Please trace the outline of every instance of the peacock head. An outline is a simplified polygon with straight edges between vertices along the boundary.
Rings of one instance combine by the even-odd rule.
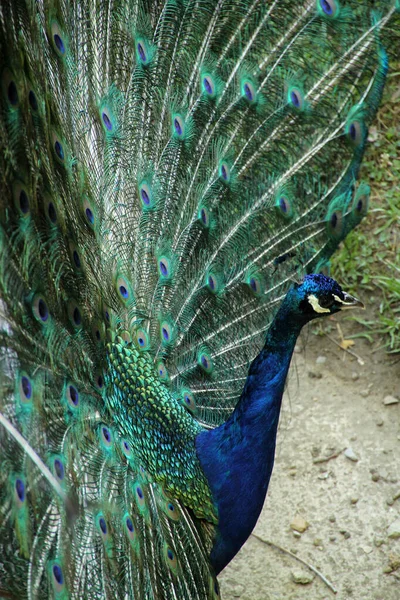
[[[303,281],[299,284],[295,284],[294,291],[297,297],[298,307],[304,317],[308,320],[336,313],[342,310],[356,308],[364,308],[364,304],[354,297],[344,291],[335,280],[322,274],[312,274],[304,277]]]

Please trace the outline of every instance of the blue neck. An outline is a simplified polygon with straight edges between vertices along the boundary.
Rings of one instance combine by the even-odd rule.
[[[210,486],[218,512],[219,521],[210,558],[214,569],[217,574],[227,565],[249,536],[256,523],[264,502],[274,462],[276,435],[284,386],[295,343],[304,322],[291,318],[289,292],[269,329],[264,348],[251,364],[241,397],[233,413],[226,423],[215,429],[201,432],[196,439],[196,446],[199,459]]]

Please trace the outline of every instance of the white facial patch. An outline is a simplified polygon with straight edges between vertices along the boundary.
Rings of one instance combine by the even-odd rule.
[[[314,295],[312,294],[307,297],[308,300],[315,312],[320,313],[330,313],[330,310],[327,308],[323,308],[319,303],[318,298]]]
[[[341,304],[346,304],[346,302],[336,295],[334,293],[333,296],[336,301],[337,302]]]

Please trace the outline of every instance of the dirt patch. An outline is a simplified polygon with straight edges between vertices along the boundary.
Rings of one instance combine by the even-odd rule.
[[[254,533],[288,550],[319,570],[338,591],[335,595],[320,578],[294,558],[278,551],[252,536],[220,577],[223,600],[395,600],[400,600],[400,538],[392,537],[393,531],[388,528],[400,518],[400,403],[383,404],[386,395],[400,398],[400,359],[380,351],[373,352],[368,341],[358,339],[351,349],[360,357],[364,364],[339,348],[327,338],[313,335],[310,330],[304,332],[298,344],[282,411],[274,471],[264,508]],[[360,330],[359,326],[340,317],[339,321],[345,337]],[[302,517],[309,525],[303,533],[295,533],[290,524],[296,516]],[[330,455],[338,455],[325,462],[319,462]],[[330,336],[339,339],[335,329]]]

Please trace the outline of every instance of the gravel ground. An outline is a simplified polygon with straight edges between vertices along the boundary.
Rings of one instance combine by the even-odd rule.
[[[252,536],[220,577],[223,600],[400,600],[400,401],[400,357],[386,355],[383,351],[372,352],[368,342],[358,338],[350,349],[360,357],[362,364],[327,338],[313,335],[309,329],[302,336],[296,349],[281,417],[275,466],[266,501],[254,534],[287,550],[318,570],[336,590],[336,595],[321,578],[297,560]],[[330,323],[332,327],[331,338],[340,340],[336,327],[339,320],[345,338],[360,328],[341,316]]]

